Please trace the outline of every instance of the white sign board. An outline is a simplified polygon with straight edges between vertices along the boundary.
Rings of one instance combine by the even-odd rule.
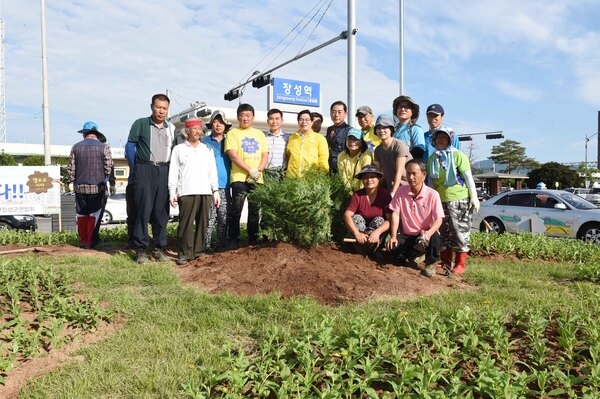
[[[61,202],[60,170],[60,166],[0,166],[0,214],[6,215],[27,214],[59,214]]]

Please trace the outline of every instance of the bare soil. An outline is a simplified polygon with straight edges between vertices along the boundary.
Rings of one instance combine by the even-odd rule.
[[[339,247],[335,245],[324,245],[314,248],[301,248],[287,243],[268,243],[255,246],[246,246],[235,250],[218,253],[189,262],[186,266],[178,267],[173,262],[173,268],[185,284],[196,287],[200,290],[213,294],[224,292],[243,296],[277,294],[284,298],[299,296],[309,297],[325,305],[336,305],[381,299],[408,299],[454,289],[466,289],[470,288],[459,278],[445,277],[440,269],[433,279],[420,275],[420,265],[413,263],[402,265],[387,258],[376,260],[354,253],[351,247]],[[58,352],[52,352],[47,356],[25,362],[6,376],[6,386],[0,386],[0,398],[15,398],[28,379],[54,369],[67,362],[81,360],[73,354],[77,348],[97,341],[107,336],[114,328],[106,327],[95,333],[86,334],[76,346],[69,346]],[[0,256],[18,256],[26,252],[34,252],[42,256],[59,256],[77,254],[88,254],[92,256],[111,256],[124,250],[109,247],[101,250],[87,250],[67,245],[27,247],[0,247]],[[175,259],[175,251],[167,251]]]

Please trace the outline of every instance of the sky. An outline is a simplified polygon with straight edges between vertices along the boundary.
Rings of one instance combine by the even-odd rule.
[[[214,110],[220,107],[235,108],[240,100],[225,101],[222,96],[257,70],[265,71],[331,39],[347,29],[348,0],[309,0],[302,2],[267,0],[218,0],[109,1],[75,0],[67,2],[46,1],[46,44],[51,144],[71,145],[82,138],[77,132],[88,119],[96,122],[113,147],[124,146],[133,120],[150,114],[150,96],[170,91],[172,115],[189,107],[194,101],[204,101]],[[588,161],[596,161],[600,100],[600,6],[596,0],[548,0],[458,1],[422,0],[404,2],[404,92],[421,105],[420,125],[428,130],[424,109],[431,103],[441,103],[446,111],[445,122],[460,134],[502,131],[505,138],[517,141],[526,149],[526,155],[542,162],[584,162],[586,137],[590,137],[587,153]],[[4,24],[4,67],[7,143],[43,144],[41,23],[40,0],[0,0],[1,13]],[[355,106],[370,105],[376,114],[391,113],[392,100],[399,95],[399,0],[356,0],[356,75]],[[276,77],[321,83],[323,114],[328,114],[331,102],[347,99],[347,41],[339,41],[273,72]],[[472,142],[463,142],[463,149],[475,160],[485,160],[502,140],[486,140],[484,135],[475,135]],[[241,100],[266,111],[267,88],[256,89],[248,85]],[[348,112],[355,126],[355,109]]]

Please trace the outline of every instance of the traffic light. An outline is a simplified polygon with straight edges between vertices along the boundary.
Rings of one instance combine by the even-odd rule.
[[[230,91],[224,95],[224,99],[228,101],[231,101],[239,97],[240,95],[240,91],[239,89],[235,89]]]
[[[488,134],[486,135],[486,139],[499,139],[504,138],[504,135],[501,133],[497,133],[493,134]]]
[[[261,88],[269,84],[271,79],[269,74],[265,75],[261,75],[256,78],[252,81],[252,86],[256,88]]]
[[[203,109],[198,110],[196,114],[197,117],[205,117],[211,115],[212,111],[211,110],[207,108],[203,108]]]
[[[462,142],[463,141],[472,141],[472,136],[468,135],[469,136],[458,136],[458,140]]]

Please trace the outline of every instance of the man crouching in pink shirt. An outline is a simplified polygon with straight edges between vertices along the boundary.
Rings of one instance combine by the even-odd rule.
[[[436,263],[439,259],[439,253],[441,242],[441,238],[438,231],[444,218],[444,212],[438,192],[425,184],[426,170],[425,164],[417,159],[408,160],[405,166],[408,185],[401,185],[394,194],[389,207],[392,212],[390,228],[390,238],[387,243],[388,251],[403,260],[415,256],[425,255],[425,267],[420,273],[432,278],[436,273]],[[399,230],[401,221],[401,230]]]

